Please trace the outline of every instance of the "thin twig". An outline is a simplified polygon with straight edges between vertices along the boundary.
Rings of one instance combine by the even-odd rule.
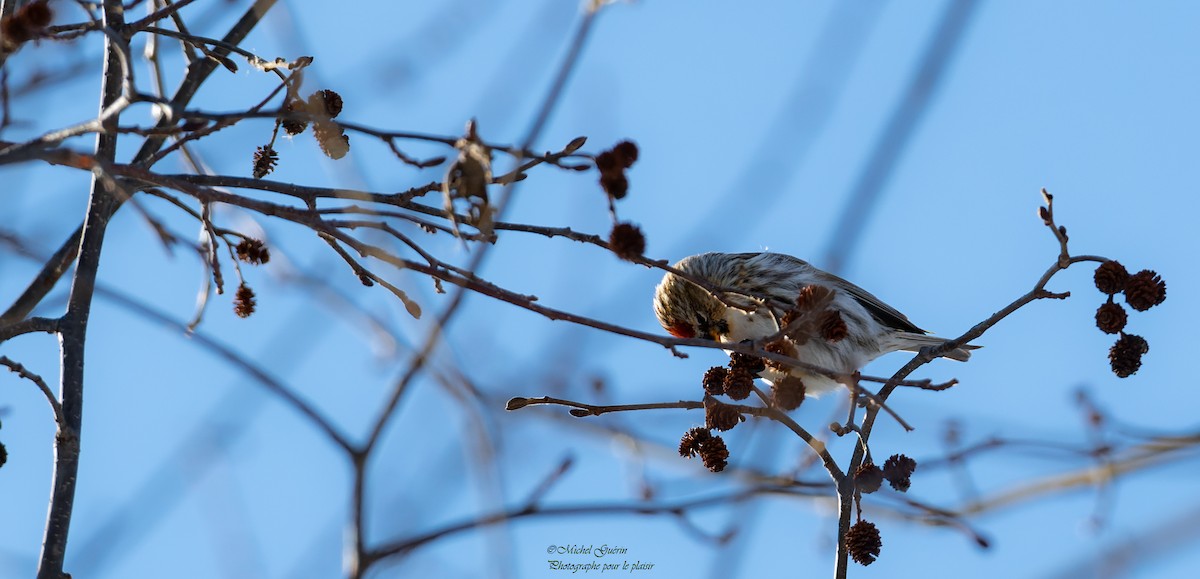
[[[51,407],[54,414],[56,423],[62,428],[68,428],[67,422],[61,405],[48,385],[43,378],[39,375],[29,371],[21,364],[12,360],[6,356],[0,356],[0,364],[7,367],[19,376],[34,383],[44,395]]]
[[[506,403],[506,409],[511,411],[530,406],[547,404],[572,407],[570,413],[575,417],[596,416],[611,412],[622,412],[661,409],[677,409],[692,410],[705,408],[704,401],[687,401],[613,405],[595,405],[551,397],[540,397],[536,398],[514,397]],[[828,451],[824,442],[817,439],[780,409],[736,404],[725,404],[740,413],[773,420],[785,425],[801,438],[824,462],[827,471],[836,483],[840,483],[845,476]]]
[[[21,335],[34,332],[55,333],[59,332],[59,320],[50,318],[38,317],[33,317],[13,323],[0,325],[0,343]]]
[[[176,14],[180,10],[196,0],[178,0],[174,2],[167,2],[165,7],[150,14],[142,19],[129,24],[128,28],[134,31],[139,31],[143,30],[149,25],[153,23]]]
[[[688,500],[658,504],[642,502],[552,506],[526,506],[516,509],[489,513],[413,536],[388,542],[366,553],[368,564],[395,556],[405,554],[436,540],[466,531],[534,516],[542,518],[624,514],[654,515],[666,513],[676,513],[726,504],[738,503],[769,494],[792,496],[805,494],[797,489],[772,486],[763,486]]]
[[[1053,220],[1053,198],[1043,190],[1043,195],[1047,204],[1044,221],[1046,226],[1051,230],[1059,246],[1059,254],[1055,261],[1039,279],[1032,289],[956,338],[948,340],[937,346],[924,348],[890,378],[878,392],[878,398],[886,401],[904,379],[917,369],[935,359],[944,353],[976,340],[988,330],[1019,309],[1039,299],[1062,298],[1063,294],[1046,291],[1045,286],[1056,274],[1076,263],[1097,261],[1102,263],[1106,259],[1096,256],[1070,256],[1067,249],[1065,229],[1058,227]],[[839,570],[843,567],[844,560],[848,555],[846,544],[846,534],[849,530],[853,497],[852,485],[846,484],[839,487]],[[878,408],[868,408],[858,432],[863,441],[869,441],[878,412]],[[857,445],[848,467],[848,472],[854,472],[862,463],[865,454],[862,445]]]
[[[45,264],[16,301],[0,317],[0,326],[25,318],[45,298],[77,258],[84,226],[82,222],[60,245],[58,249]],[[186,75],[170,103],[173,110],[183,110],[217,66],[216,62],[204,61],[188,67]],[[223,38],[224,43],[236,45],[240,43],[254,28],[277,0],[256,0]],[[154,136],[145,140],[133,160],[133,164],[142,163],[161,147],[166,137]],[[158,123],[159,128],[165,128],[174,124],[178,120],[164,116]],[[72,156],[71,152],[65,151],[66,156]],[[112,207],[109,212],[116,211],[117,207]],[[5,7],[12,4],[5,1]]]

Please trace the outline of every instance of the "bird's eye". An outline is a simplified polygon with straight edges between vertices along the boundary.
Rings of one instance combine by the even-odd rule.
[[[697,317],[697,328],[699,332],[702,336],[708,337],[710,334],[711,327],[709,322],[706,318],[702,317]]]

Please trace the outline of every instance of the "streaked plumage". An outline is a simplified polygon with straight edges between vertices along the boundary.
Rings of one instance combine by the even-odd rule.
[[[941,344],[943,339],[928,335],[899,312],[858,286],[791,256],[775,253],[707,253],[688,257],[675,264],[674,268],[718,286],[743,291],[753,296],[763,296],[788,304],[793,303],[803,288],[809,285],[820,285],[835,291],[830,307],[839,311],[848,331],[846,339],[835,342],[814,338],[798,345],[797,359],[838,373],[852,374],[880,355],[899,350],[916,351],[923,347]],[[730,343],[759,339],[776,333],[779,329],[775,318],[784,312],[776,305],[773,315],[762,299],[734,293],[724,293],[719,300],[709,291],[675,274],[667,273],[656,289],[654,310],[665,330],[678,337],[699,337]],[[797,368],[790,372],[804,381],[809,395],[817,395],[834,389],[840,384],[828,377]],[[968,346],[946,353],[946,357],[964,362],[970,355]],[[769,380],[783,376],[778,371],[769,368],[760,375]]]

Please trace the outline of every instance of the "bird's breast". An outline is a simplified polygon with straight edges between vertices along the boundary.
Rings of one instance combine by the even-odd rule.
[[[736,343],[746,340],[756,340],[773,334],[778,331],[778,327],[773,317],[769,313],[747,312],[732,307],[727,309],[725,319],[729,327],[729,332],[722,340],[726,342]]]

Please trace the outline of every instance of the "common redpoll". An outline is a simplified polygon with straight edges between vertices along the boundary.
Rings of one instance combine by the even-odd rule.
[[[895,350],[918,351],[923,347],[940,345],[945,340],[930,335],[909,321],[907,317],[858,286],[791,256],[775,253],[708,253],[686,257],[673,267],[711,285],[717,294],[673,273],[667,273],[656,289],[654,308],[659,321],[668,332],[679,338],[706,338],[725,343],[737,343],[747,340],[758,341],[777,334],[783,324],[787,340],[795,347],[797,360],[839,375],[844,380],[875,358]],[[808,369],[792,367],[786,370],[803,381],[810,397],[838,388],[840,381]],[[819,317],[832,318],[839,316],[845,328],[821,336]],[[942,356],[963,362],[969,358],[971,345],[946,352]],[[772,363],[759,375],[772,382],[784,376],[783,369]],[[819,302],[816,309],[799,296],[807,286],[815,286],[803,293]]]

